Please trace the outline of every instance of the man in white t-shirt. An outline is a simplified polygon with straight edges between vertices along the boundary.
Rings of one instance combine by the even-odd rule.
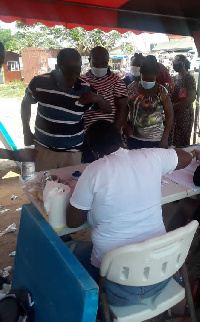
[[[70,204],[67,214],[67,225],[70,227],[76,227],[81,225],[87,219],[92,228],[92,240],[93,248],[88,244],[88,254],[85,245],[82,253],[79,245],[74,253],[92,276],[96,278],[103,256],[111,249],[128,244],[140,242],[164,234],[166,231],[163,223],[161,203],[161,180],[162,176],[173,171],[187,166],[192,160],[192,155],[182,150],[164,149],[154,149],[126,150],[121,147],[121,137],[114,125],[107,121],[98,121],[90,126],[85,134],[93,153],[100,158],[88,166],[83,173],[78,182],[70,200]],[[107,281],[106,286],[107,297],[109,302],[114,305],[128,305],[137,303],[141,297],[140,292],[146,293],[146,297],[150,296],[167,284],[168,280],[145,288],[139,288],[120,285]],[[91,264],[86,262],[89,260],[91,254]]]

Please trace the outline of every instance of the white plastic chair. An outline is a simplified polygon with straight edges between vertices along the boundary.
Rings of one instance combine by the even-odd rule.
[[[101,280],[100,283],[100,298],[102,305],[106,322],[110,321],[110,314],[115,322],[138,322],[147,320],[156,316],[167,310],[175,305],[185,298],[185,290],[187,295],[188,303],[190,309],[191,321],[196,321],[194,309],[186,267],[183,265],[187,256],[190,246],[198,225],[198,221],[193,221],[185,226],[163,235],[146,241],[117,248],[107,252],[102,261],[100,269]],[[185,289],[172,278],[158,295],[144,300],[138,304],[124,307],[117,307],[107,304],[103,287],[105,278],[122,285],[135,286],[146,286],[158,283],[170,277],[183,266],[182,272],[185,285]]]

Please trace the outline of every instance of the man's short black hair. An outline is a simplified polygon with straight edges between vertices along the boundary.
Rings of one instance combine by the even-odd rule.
[[[97,46],[95,47],[90,51],[89,56],[90,58],[97,53],[101,52],[102,55],[105,54],[105,57],[106,55],[109,61],[109,54],[106,48],[105,48],[101,46]]]
[[[142,62],[144,59],[145,57],[141,54],[143,53],[135,53],[131,58],[131,60],[130,58],[131,63],[135,60]]]
[[[142,63],[140,70],[141,74],[150,74],[157,75],[159,70],[159,65],[155,56],[151,55],[149,55],[145,57]]]
[[[121,135],[120,133],[113,123],[110,122],[105,120],[100,120],[95,122],[89,126],[86,132],[86,138],[89,145],[92,150],[93,151],[98,153],[101,155],[105,155],[109,154],[110,149],[116,147],[116,151],[121,145]]]
[[[57,61],[58,65],[62,65],[63,63],[66,59],[67,58],[74,58],[78,60],[81,60],[81,57],[77,50],[72,48],[65,48],[60,50],[57,57]]]

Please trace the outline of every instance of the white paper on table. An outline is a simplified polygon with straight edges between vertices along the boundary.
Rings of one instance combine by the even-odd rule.
[[[183,170],[187,171],[193,174],[194,174],[194,173],[196,169],[200,164],[199,162],[195,161],[192,162],[185,168]]]
[[[182,170],[176,170],[174,171],[170,174],[166,174],[165,177],[178,184],[180,184],[186,187],[186,188],[193,189],[191,190],[196,191],[200,189],[200,187],[195,186],[193,182],[193,172],[190,172],[184,169],[180,169]]]
[[[161,183],[161,185],[162,187],[170,183],[162,178]]]

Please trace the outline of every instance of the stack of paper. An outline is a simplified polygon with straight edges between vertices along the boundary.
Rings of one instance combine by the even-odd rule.
[[[178,184],[180,184],[186,187],[195,191],[199,189],[200,189],[200,187],[195,186],[193,182],[193,178],[194,172],[196,169],[200,164],[199,162],[194,161],[192,162],[191,162],[189,166],[184,169],[174,171],[170,174],[165,175],[165,177]]]

